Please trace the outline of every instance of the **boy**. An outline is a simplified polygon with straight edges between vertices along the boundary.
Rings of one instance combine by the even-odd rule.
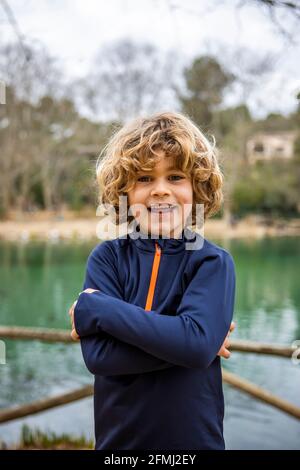
[[[96,449],[115,450],[181,450],[224,449],[223,426],[224,408],[220,356],[229,357],[229,333],[233,328],[232,320],[235,294],[235,268],[231,255],[222,248],[208,241],[187,227],[189,218],[195,227],[197,205],[202,204],[205,218],[217,212],[222,202],[222,176],[213,147],[191,120],[179,113],[162,113],[128,123],[111,139],[97,169],[97,176],[101,191],[100,202],[111,205],[116,211],[116,223],[120,224],[123,216],[118,197],[127,195],[129,210],[128,222],[134,225],[134,233],[100,243],[93,250],[88,259],[83,291],[70,310],[73,340],[80,338],[83,357],[87,368],[95,376],[94,405]]]

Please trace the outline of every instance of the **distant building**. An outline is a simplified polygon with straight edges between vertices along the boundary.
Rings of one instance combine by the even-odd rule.
[[[254,163],[258,160],[268,161],[276,158],[285,159],[289,159],[293,157],[294,149],[294,143],[297,133],[294,131],[283,131],[279,132],[264,132],[253,135],[247,142],[246,146],[247,156],[249,163]]]

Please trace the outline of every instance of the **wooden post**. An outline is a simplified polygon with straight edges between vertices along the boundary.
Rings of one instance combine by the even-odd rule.
[[[38,340],[48,342],[54,342],[75,343],[72,339],[70,335],[71,330],[64,330],[44,328],[34,328],[10,326],[0,326],[0,338],[24,340]],[[252,353],[270,355],[291,358],[296,348],[289,346],[264,343],[242,340],[230,340],[231,345],[229,346],[230,351],[234,351],[246,353]]]
[[[0,423],[2,423],[17,419],[44,411],[54,407],[67,404],[89,396],[93,395],[93,385],[88,385],[79,389],[69,392],[51,397],[39,400],[29,403],[22,405],[20,405],[6,409],[0,411]]]
[[[54,342],[75,343],[70,336],[71,330],[64,330],[45,328],[31,328],[27,327],[5,326],[0,326],[0,338],[14,339],[23,340],[39,340],[49,342]]]
[[[278,356],[283,357],[291,358],[293,353],[296,349],[296,347],[275,344],[261,343],[252,341],[244,340],[230,340],[230,348],[229,346],[230,351],[234,351],[261,354]]]
[[[222,373],[223,381],[232,386],[240,390],[249,394],[257,399],[274,407],[294,417],[295,418],[300,419],[300,408],[292,404],[285,400],[280,398],[266,390],[254,384],[249,381],[242,378],[237,375],[222,369]]]
[[[63,394],[7,409],[0,410],[0,423],[16,419],[43,411],[47,409],[62,405],[93,395],[93,386],[89,385],[79,389]],[[230,385],[280,410],[300,420],[300,408],[274,395],[260,387],[234,374],[222,369],[223,380]],[[49,342],[55,342],[74,343],[70,335],[70,330],[60,330],[56,329],[0,326],[0,338],[16,339],[21,340],[39,340]],[[291,358],[296,348],[290,346],[262,343],[240,340],[232,340],[230,350],[239,352],[272,355],[289,358]]]

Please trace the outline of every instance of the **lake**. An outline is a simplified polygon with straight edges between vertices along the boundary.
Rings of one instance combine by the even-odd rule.
[[[294,340],[300,340],[300,238],[269,238],[260,240],[212,240],[232,253],[236,264],[237,286],[235,313],[234,317],[237,327],[231,338],[291,345]],[[97,240],[89,243],[47,242],[14,243],[1,241],[0,246],[0,290],[1,296],[0,325],[12,325],[70,329],[68,310],[82,288],[86,259],[92,248],[97,244]],[[52,344],[35,341],[6,340],[6,365],[0,365],[0,408],[28,402],[73,389],[92,382],[92,377],[84,366],[79,344]],[[225,408],[224,432],[227,449],[300,449],[300,421],[224,384]],[[300,407],[300,364],[294,365],[290,359],[234,352],[229,360],[222,361],[225,368],[265,388]],[[0,425],[0,440],[10,444],[18,440],[24,422],[33,428],[93,438],[93,406],[92,397],[26,418]]]

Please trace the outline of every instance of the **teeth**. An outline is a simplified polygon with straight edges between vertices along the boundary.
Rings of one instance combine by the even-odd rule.
[[[158,212],[170,212],[171,208],[172,209],[172,211],[175,206],[170,204],[163,204],[159,205],[152,205],[149,207],[148,208],[149,211]]]
[[[151,209],[167,209],[173,206],[169,204],[161,204],[159,205],[151,205]]]

